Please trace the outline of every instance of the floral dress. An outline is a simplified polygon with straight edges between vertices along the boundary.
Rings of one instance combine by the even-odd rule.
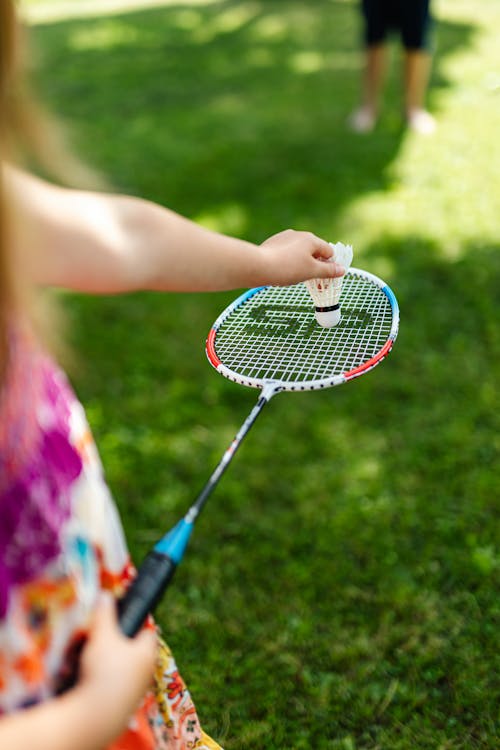
[[[134,573],[115,506],[103,478],[101,465],[81,406],[60,369],[35,344],[29,334],[18,331],[12,338],[10,360],[0,397],[0,714],[10,713],[51,698],[57,691],[58,680],[75,639],[84,636],[100,591],[105,589],[119,596]],[[201,729],[194,705],[168,648],[161,640],[154,687],[130,721],[127,730],[108,750],[213,750],[219,747]]]

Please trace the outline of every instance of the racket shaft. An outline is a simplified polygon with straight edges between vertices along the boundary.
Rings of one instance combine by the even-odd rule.
[[[136,577],[132,582],[122,599],[119,600],[117,604],[120,629],[126,636],[131,637],[135,636],[144,623],[147,617],[155,608],[174,575],[177,565],[168,555],[153,550],[146,557],[140,567]]]
[[[273,394],[272,393],[261,395],[254,407],[240,428],[232,442],[225,452],[220,461],[200,493],[191,507],[188,515],[192,521],[195,519],[203,507],[210,494],[215,488],[223,474],[229,465],[244,438],[247,434],[265,405]]]
[[[165,549],[171,549],[173,556],[177,558],[177,562],[168,554],[153,549],[146,557],[138,570],[137,575],[128,588],[125,594],[117,603],[119,626],[125,636],[134,637],[140,630],[149,614],[153,612],[172,579],[190,535],[193,523],[233,458],[237,450],[263,408],[275,392],[271,389],[265,389],[233,440],[185,517],[173,531],[172,536],[168,535],[161,541],[165,543]],[[85,642],[83,638],[78,644],[72,659],[70,668],[60,682],[58,693],[62,693],[75,685],[78,679],[78,668],[79,656]]]

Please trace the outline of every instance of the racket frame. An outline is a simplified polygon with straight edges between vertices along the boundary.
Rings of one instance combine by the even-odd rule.
[[[233,382],[255,388],[262,388],[262,394],[267,400],[279,391],[303,391],[316,390],[341,384],[360,376],[378,365],[390,352],[398,333],[399,325],[399,307],[395,296],[390,287],[376,275],[361,269],[351,267],[346,275],[365,279],[379,288],[386,296],[392,312],[392,322],[390,332],[387,340],[377,353],[364,363],[350,370],[326,378],[300,382],[254,378],[235,372],[221,362],[216,351],[216,340],[218,331],[226,320],[235,310],[257,294],[269,288],[268,286],[255,287],[243,293],[221,313],[214,323],[208,335],[206,342],[206,354],[213,367],[222,375]]]

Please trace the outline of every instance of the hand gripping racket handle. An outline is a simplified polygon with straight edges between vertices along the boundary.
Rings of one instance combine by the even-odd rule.
[[[177,565],[168,555],[153,550],[146,557],[139,568],[137,576],[132,582],[123,597],[117,602],[118,616],[120,628],[125,635],[129,637],[135,636],[141,628],[147,617],[155,608],[174,575]]]
[[[118,625],[125,636],[132,638],[139,632],[149,614],[153,611],[171,580],[175,572],[177,565],[168,555],[152,550],[144,560],[139,569],[136,578],[132,581],[123,598],[117,601]],[[65,666],[56,679],[55,693],[59,695],[74,687],[78,680],[80,656],[87,639],[85,635],[79,634],[71,644],[67,653]]]
[[[184,518],[160,539],[139,567],[136,578],[132,581],[124,595],[117,603],[118,620],[121,631],[128,637],[134,637],[142,627],[149,614],[153,612],[172,579],[176,569],[183,556],[193,530],[195,521],[211,493],[234,456],[243,439],[266,403],[279,390],[273,385],[264,388],[257,403],[245,421],[202,490]],[[85,636],[80,636],[71,644],[62,673],[57,678],[55,690],[56,694],[62,694],[75,685],[78,680],[80,655],[86,640]]]

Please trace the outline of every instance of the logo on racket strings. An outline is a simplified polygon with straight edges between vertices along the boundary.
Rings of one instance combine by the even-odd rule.
[[[248,314],[253,320],[244,326],[244,330],[248,333],[279,337],[294,335],[305,338],[324,333],[325,330],[334,331],[338,329],[358,329],[367,327],[373,324],[373,319],[371,314],[365,310],[357,308],[342,307],[342,317],[335,329],[325,329],[318,325],[311,313],[311,306],[299,305],[273,304],[275,305],[261,304],[248,310]]]

